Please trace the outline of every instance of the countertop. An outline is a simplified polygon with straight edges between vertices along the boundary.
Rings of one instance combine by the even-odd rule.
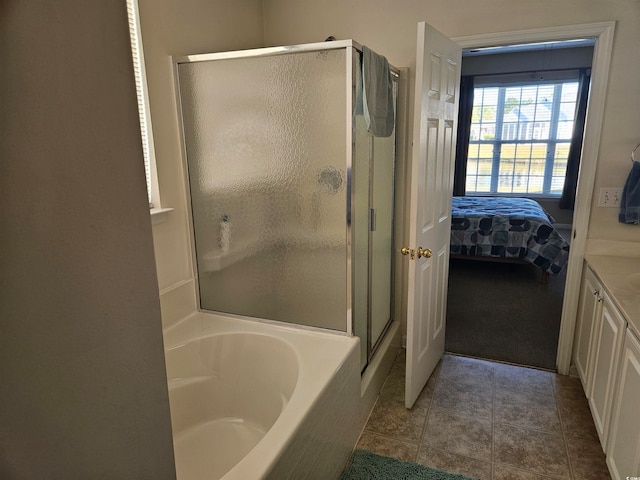
[[[640,257],[608,256],[587,254],[584,259],[599,279],[612,300],[628,322],[629,326],[637,336],[640,336]]]

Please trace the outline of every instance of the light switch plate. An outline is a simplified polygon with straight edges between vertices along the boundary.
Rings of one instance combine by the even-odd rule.
[[[599,193],[599,197],[598,206],[608,208],[620,208],[620,201],[622,194],[622,188],[606,187],[601,187]]]

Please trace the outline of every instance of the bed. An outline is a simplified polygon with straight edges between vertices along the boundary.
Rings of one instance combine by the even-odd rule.
[[[452,258],[474,258],[500,261],[508,260],[529,262],[543,270],[543,279],[549,274],[558,274],[567,263],[569,254],[569,245],[554,227],[550,218],[539,204],[531,199],[507,197],[453,197],[450,251]]]

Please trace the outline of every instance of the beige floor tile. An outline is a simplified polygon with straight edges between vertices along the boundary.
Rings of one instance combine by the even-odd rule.
[[[381,397],[386,399],[399,401],[404,402],[405,377],[403,376],[393,375],[393,371],[386,379],[381,391],[380,394]]]
[[[463,456],[433,448],[422,446],[419,452],[417,463],[436,469],[445,471],[451,473],[455,473],[464,475],[481,480],[491,480],[491,462]]]
[[[392,373],[391,372],[387,378],[380,393],[380,397],[385,399],[398,401],[404,403],[405,393],[405,376],[400,377]],[[413,408],[428,408],[432,398],[436,381],[436,377],[432,375],[423,389],[415,403]]]
[[[391,375],[404,377],[406,370],[406,349],[401,349],[395,359],[390,372]]]
[[[430,378],[418,397],[415,402],[413,408],[427,408],[430,406],[435,388],[436,379]]]
[[[556,406],[555,399],[551,396],[541,396],[519,393],[511,391],[497,389],[495,393],[494,402],[494,422],[503,423],[531,429],[562,433],[562,428]]]
[[[556,477],[570,479],[569,464],[563,437],[561,435],[541,432],[495,423],[494,428],[494,462],[508,465],[527,472]]]
[[[590,409],[587,402],[586,398],[580,398],[571,400],[558,400],[559,413],[565,435],[573,437],[578,437],[590,441],[599,441]]]
[[[414,443],[404,442],[399,440],[393,439],[367,432],[364,432],[359,441],[356,448],[369,451],[381,455],[397,459],[403,461],[408,461],[415,462],[418,451],[418,444]]]
[[[518,470],[511,467],[506,466],[498,464],[494,464],[493,480],[555,480],[554,478],[550,477],[533,474],[529,472]]]
[[[496,388],[541,396],[554,396],[553,383],[554,374],[549,372],[535,369],[504,364],[495,363],[495,384]]]
[[[404,403],[393,400],[387,400],[383,398],[379,398],[367,423],[365,429],[367,432],[380,434],[392,438],[415,443],[419,442],[426,421],[427,409],[418,407],[409,410],[405,408]]]
[[[567,447],[570,461],[574,476],[574,480],[610,480],[610,476],[603,451],[599,442],[581,440],[577,439],[567,438]]]
[[[488,480],[610,480],[583,388],[579,379],[534,369],[446,354],[436,368],[412,410],[404,408],[405,365],[406,357],[404,349],[397,357],[357,447],[404,461],[415,461],[434,468]]]
[[[444,355],[442,361],[442,365],[439,378],[446,381],[455,381],[459,383],[474,385],[480,384],[483,385],[491,385],[493,381],[494,371],[494,367],[492,363],[487,361],[472,358],[449,355]]]
[[[426,446],[448,452],[484,460],[491,460],[492,452],[492,424],[490,420],[482,420],[457,415],[445,410],[433,408],[429,413],[426,427],[422,442]]]
[[[399,351],[397,357],[396,355],[395,363],[399,363],[403,365],[406,361],[406,350],[405,348],[401,348]]]
[[[552,380],[556,396],[562,398],[569,397],[567,398],[585,397],[583,386],[579,378],[560,375],[553,375]]]
[[[493,387],[489,384],[481,384],[471,385],[441,378],[436,384],[432,402],[435,405],[441,408],[449,410],[457,414],[491,420],[493,411]]]

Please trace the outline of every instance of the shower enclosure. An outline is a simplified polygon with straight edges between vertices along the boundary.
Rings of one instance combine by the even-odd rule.
[[[191,203],[192,230],[201,309],[333,330],[358,335],[361,340],[361,365],[364,370],[393,318],[393,265],[395,128],[391,136],[382,138],[369,136],[362,112],[361,47],[349,40],[302,45],[189,56],[174,59]],[[397,75],[393,68],[393,97],[397,98]]]

